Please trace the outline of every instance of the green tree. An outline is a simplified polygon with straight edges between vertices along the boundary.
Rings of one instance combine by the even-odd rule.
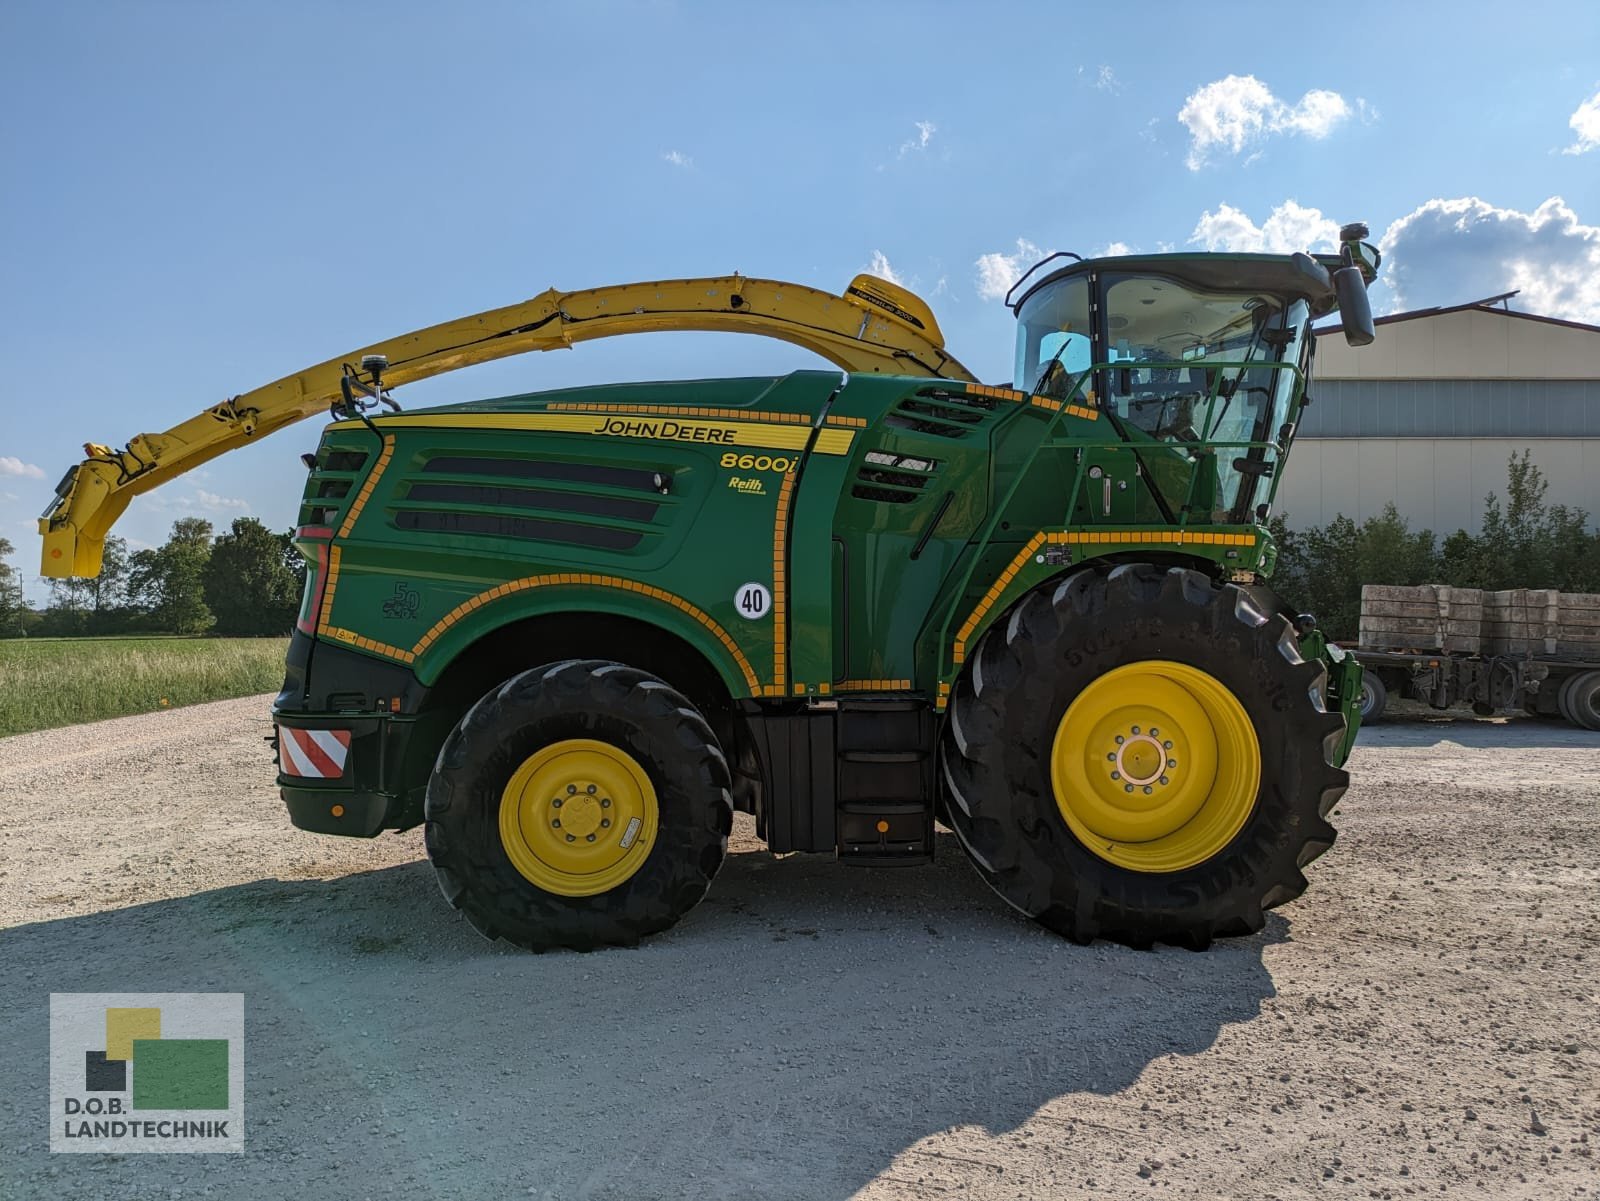
[[[6,539],[0,537],[0,638],[18,637],[27,634],[24,615],[27,611],[23,593],[23,578],[21,572],[7,561],[14,552],[14,546]]]
[[[92,581],[75,577],[71,578],[50,578],[46,582],[50,595],[46,610],[43,632],[49,636],[79,636],[89,632],[89,622],[93,598]]]
[[[103,540],[101,573],[88,582],[90,609],[89,626],[92,633],[102,634],[116,632],[125,627],[127,619],[126,608],[129,565],[129,553],[126,540],[113,535]]]
[[[1600,532],[1589,532],[1589,515],[1585,510],[1546,503],[1548,484],[1527,450],[1509,456],[1506,496],[1504,504],[1495,492],[1487,495],[1481,532],[1475,539],[1461,532],[1446,540],[1443,565],[1457,585],[1495,590],[1521,587],[1589,591],[1600,588],[1600,566],[1594,557],[1600,549]]]
[[[1279,547],[1279,587],[1285,596],[1317,613],[1322,626],[1333,638],[1348,639],[1358,636],[1360,588],[1365,584],[1413,585],[1427,583],[1492,590],[1515,588],[1551,588],[1567,591],[1600,591],[1600,530],[1590,530],[1590,515],[1583,509],[1545,503],[1548,484],[1526,450],[1509,456],[1505,502],[1495,492],[1487,495],[1481,532],[1475,536],[1459,529],[1438,544],[1431,530],[1411,531],[1392,504],[1359,526],[1341,514],[1324,526],[1291,532],[1281,518],[1274,519],[1273,532]]]
[[[234,519],[231,531],[216,538],[204,574],[204,601],[216,618],[217,633],[245,635],[274,635],[286,633],[294,624],[300,600],[301,578],[290,565],[301,558],[292,546],[291,535],[274,533],[254,517],[243,517]]]
[[[1286,583],[1285,592],[1318,616],[1320,626],[1334,639],[1354,639],[1358,633],[1362,584],[1415,585],[1436,579],[1439,558],[1431,530],[1413,531],[1392,503],[1360,525],[1340,514],[1326,526],[1310,528],[1280,540],[1280,575]]]
[[[214,618],[204,599],[204,575],[211,551],[211,524],[203,519],[190,517],[177,520],[166,543],[153,550],[140,550],[128,559],[125,592],[130,609],[142,615],[146,627],[163,632],[183,634],[202,633],[212,626]]]

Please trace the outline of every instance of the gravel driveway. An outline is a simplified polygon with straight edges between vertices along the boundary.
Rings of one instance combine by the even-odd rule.
[[[933,867],[871,873],[808,855],[776,860],[757,849],[745,820],[708,900],[673,931],[631,951],[532,956],[483,942],[439,898],[416,831],[361,843],[294,832],[273,790],[263,697],[0,740],[0,1041],[0,1198],[842,1198],[1113,1196],[1562,1198],[1600,1196],[1600,736],[1548,724],[1468,720],[1392,723],[1362,736],[1334,850],[1310,869],[1312,888],[1257,936],[1198,953],[1073,946],[1014,916],[981,885],[947,835]],[[49,1155],[47,1011],[50,991],[241,991],[247,998],[245,1155]]]

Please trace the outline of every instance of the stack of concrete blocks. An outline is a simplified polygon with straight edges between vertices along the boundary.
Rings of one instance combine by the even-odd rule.
[[[1438,585],[1402,586],[1368,585],[1363,587],[1359,633],[1361,646],[1378,649],[1476,653],[1480,649],[1483,621],[1483,591]]]
[[[1366,585],[1362,591],[1360,642],[1364,648],[1600,661],[1600,593],[1560,593],[1550,589],[1515,589],[1490,592],[1437,585],[1405,586]]]
[[[1557,656],[1600,662],[1600,593],[1561,593],[1559,603],[1559,622],[1557,630]]]

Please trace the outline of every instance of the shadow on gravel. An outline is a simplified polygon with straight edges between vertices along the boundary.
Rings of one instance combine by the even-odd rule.
[[[1494,749],[1508,747],[1600,748],[1600,734],[1560,721],[1530,718],[1517,718],[1509,720],[1479,719],[1468,717],[1437,717],[1407,720],[1386,720],[1362,728],[1358,735],[1357,746],[1426,748],[1448,744],[1471,748]]]
[[[631,951],[532,956],[483,942],[443,904],[425,862],[322,882],[265,881],[138,907],[0,931],[0,1034],[9,1046],[11,1093],[0,1106],[0,1142],[13,1152],[0,1172],[4,1195],[131,1195],[141,1187],[253,1196],[845,1197],[889,1170],[917,1175],[920,1152],[893,1162],[926,1136],[963,1124],[1009,1132],[1047,1103],[1077,1092],[1117,1094],[1158,1058],[1206,1051],[1226,1025],[1251,1021],[1274,990],[1261,950],[1289,934],[1277,915],[1262,936],[1220,944],[1205,954],[1072,945],[1013,915],[976,879],[947,835],[935,867],[853,872],[824,857],[730,856],[708,900],[675,930]],[[45,1154],[48,992],[111,991],[242,991],[246,996],[247,1155],[94,1157]],[[1047,1127],[1072,1139],[1070,1104]],[[1126,1137],[1137,1145],[1140,1113],[1129,1108]]]

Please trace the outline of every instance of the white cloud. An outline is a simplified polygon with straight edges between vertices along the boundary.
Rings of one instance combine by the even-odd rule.
[[[0,491],[0,501],[6,501],[13,502],[21,499],[17,494],[6,491]]]
[[[1187,161],[1190,170],[1199,170],[1215,152],[1225,151],[1237,155],[1261,143],[1271,133],[1294,133],[1320,140],[1351,115],[1352,107],[1339,93],[1321,89],[1310,90],[1292,106],[1279,98],[1255,76],[1231,75],[1198,88],[1187,98],[1178,116],[1192,136]],[[1363,116],[1370,110],[1357,101]]]
[[[693,164],[692,158],[675,149],[671,149],[661,155],[662,160],[673,166],[682,169],[692,168]]]
[[[1569,125],[1577,136],[1574,144],[1564,149],[1562,154],[1573,155],[1581,154],[1600,146],[1600,89],[1595,94],[1580,104],[1569,119]]]
[[[904,282],[895,272],[883,251],[874,249],[866,270],[870,274],[894,284],[904,286]]]
[[[1045,256],[1039,247],[1026,239],[1020,238],[1016,242],[1017,252],[1009,255],[997,252],[981,255],[975,262],[978,295],[985,300],[1002,299],[1027,268]]]
[[[1094,252],[1093,257],[1125,256],[1136,253],[1135,248],[1122,241],[1114,241]]]
[[[44,479],[44,471],[34,464],[24,462],[18,458],[11,456],[0,456],[0,476],[12,476],[24,478]]]
[[[918,133],[901,144],[897,157],[904,158],[909,152],[926,150],[938,128],[932,121],[916,121],[915,127]]]
[[[134,503],[142,511],[164,514],[192,515],[201,510],[216,512],[227,510],[246,510],[250,507],[247,501],[227,497],[202,489],[196,489],[193,494],[180,494],[158,490],[136,497]]]
[[[1317,209],[1303,206],[1291,199],[1275,207],[1258,227],[1245,212],[1225,203],[1203,213],[1189,240],[1209,251],[1285,254],[1297,251],[1337,250],[1339,225]]]
[[[1551,197],[1531,213],[1496,207],[1477,197],[1430,200],[1390,225],[1380,242],[1385,258],[1382,274],[1401,308],[1456,304],[1520,288],[1513,305],[1537,314],[1600,324],[1600,227],[1582,224],[1577,215],[1560,197]]]
[[[1099,65],[1093,72],[1082,66],[1077,67],[1077,74],[1080,82],[1099,90],[1115,93],[1121,92],[1121,83],[1115,75],[1113,68],[1108,65]]]
[[[250,505],[245,501],[240,499],[224,497],[212,492],[202,489],[196,489],[196,501],[203,507],[214,510],[231,509],[248,509]]]

